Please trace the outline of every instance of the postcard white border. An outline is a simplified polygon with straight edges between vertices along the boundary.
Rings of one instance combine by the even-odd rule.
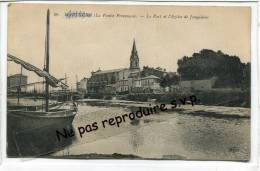
[[[260,117],[256,114],[260,114],[259,95],[260,95],[259,88],[259,70],[260,63],[258,59],[258,52],[257,50],[258,46],[257,9],[257,2],[253,1],[243,2],[236,1],[232,2],[194,2],[145,2],[115,1],[83,1],[75,2],[67,1],[63,2],[59,1],[34,1],[26,2],[14,2],[17,3],[39,3],[62,4],[110,4],[141,5],[179,5],[186,6],[190,5],[199,6],[248,6],[252,8],[251,23],[251,72],[251,101],[252,105],[251,112],[251,158],[250,162],[211,161],[194,161],[168,160],[164,161],[150,160],[81,160],[49,159],[40,159],[26,160],[6,158],[6,86],[7,64],[6,59],[7,49],[6,45],[7,39],[7,2],[0,3],[0,32],[0,45],[1,49],[0,54],[0,112],[1,110],[0,121],[1,130],[0,134],[1,138],[0,145],[0,165],[1,163],[0,169],[7,170],[47,170],[54,171],[61,170],[65,171],[86,170],[113,170],[122,169],[131,171],[136,170],[180,170],[203,170],[207,171],[214,170],[222,170],[237,171],[242,170],[251,171],[259,169],[259,156],[260,158],[259,143],[260,132],[258,126]]]

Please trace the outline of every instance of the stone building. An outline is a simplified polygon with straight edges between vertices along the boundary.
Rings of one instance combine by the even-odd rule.
[[[139,78],[134,80],[135,82],[131,92],[134,93],[142,94],[145,93],[158,93],[162,92],[162,88],[160,86],[160,78],[156,76],[152,75],[150,75],[146,77],[139,77]]]
[[[84,96],[85,95],[87,94],[87,86],[88,78],[84,77],[84,78],[80,80],[77,84],[77,90],[80,94]]]
[[[125,94],[132,93],[145,92],[149,89],[149,92],[155,92],[154,89],[160,89],[159,80],[161,79],[157,76],[153,75],[153,73],[164,75],[165,71],[158,71],[148,67],[143,73],[140,69],[138,52],[137,50],[135,40],[133,44],[130,57],[130,64],[129,68],[125,68],[109,70],[105,70],[103,71],[99,69],[98,71],[92,72],[87,84],[87,90],[89,95],[94,94]]]
[[[20,74],[17,74],[9,76],[8,75],[7,82],[8,91],[17,91],[17,88],[21,86],[22,86],[21,89],[21,92],[26,92],[26,86],[24,86],[22,85],[26,85],[27,83],[27,76],[25,75]]]
[[[126,94],[129,90],[129,84],[128,80],[129,76],[133,75],[133,73],[137,73],[139,75],[138,73],[140,72],[139,61],[138,53],[136,47],[135,41],[134,40],[131,53],[130,60],[130,66],[129,68],[125,68],[109,70],[103,70],[105,71],[99,70],[95,72],[92,72],[87,84],[88,94],[108,93],[112,93],[116,92],[121,93],[126,92]]]

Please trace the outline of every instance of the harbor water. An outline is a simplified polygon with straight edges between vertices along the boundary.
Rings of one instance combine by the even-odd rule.
[[[96,156],[93,158],[101,158],[104,156],[119,154],[128,158],[155,159],[168,159],[201,160],[239,160],[246,161],[250,159],[250,108],[206,106],[199,105],[195,106],[187,106],[180,107],[184,112],[177,110],[166,111],[143,117],[134,122],[126,119],[126,122],[120,124],[120,128],[115,125],[108,125],[104,128],[101,123],[104,120],[131,112],[131,110],[128,105],[99,105],[91,104],[83,101],[78,104],[78,112],[73,122],[73,126],[75,131],[76,140],[69,146],[64,149],[61,149],[51,154],[52,157],[91,158],[91,156]],[[88,132],[84,132],[81,137],[79,133],[79,127],[84,127],[93,123],[97,121],[98,129]],[[196,111],[204,112],[204,115],[196,115]],[[214,112],[218,115],[207,115]],[[233,115],[239,117],[228,117]],[[190,111],[187,113],[184,111]]]

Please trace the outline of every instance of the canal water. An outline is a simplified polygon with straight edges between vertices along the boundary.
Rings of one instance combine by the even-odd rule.
[[[94,155],[95,157],[105,155],[119,154],[123,156],[133,156],[148,159],[173,159],[196,160],[241,160],[245,161],[250,159],[250,117],[240,118],[242,117],[216,117],[206,114],[202,116],[194,115],[192,113],[186,114],[177,110],[163,112],[144,117],[135,121],[128,120],[119,127],[115,125],[102,127],[101,121],[131,112],[130,108],[126,106],[93,105],[83,102],[78,105],[78,112],[73,122],[73,126],[76,134],[76,140],[69,146],[50,155],[57,157],[61,157],[78,156],[78,158],[89,158]],[[221,114],[221,111],[237,113],[242,113],[249,114],[251,110],[247,108],[225,107],[215,107],[199,106],[200,111],[213,111],[217,112],[217,114]],[[97,121],[98,129],[90,132],[85,132],[81,138],[78,132],[78,127],[84,127],[93,123]],[[192,106],[188,108],[191,110]]]

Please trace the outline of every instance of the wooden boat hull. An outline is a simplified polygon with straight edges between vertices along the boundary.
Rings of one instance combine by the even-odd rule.
[[[58,110],[47,112],[30,111],[20,110],[8,110],[7,119],[7,126],[8,144],[7,153],[9,157],[34,157],[48,154],[55,151],[63,148],[68,145],[72,143],[73,137],[67,135],[73,130],[72,123],[76,113],[72,110],[59,109],[61,110]],[[58,139],[56,130],[64,135]]]

